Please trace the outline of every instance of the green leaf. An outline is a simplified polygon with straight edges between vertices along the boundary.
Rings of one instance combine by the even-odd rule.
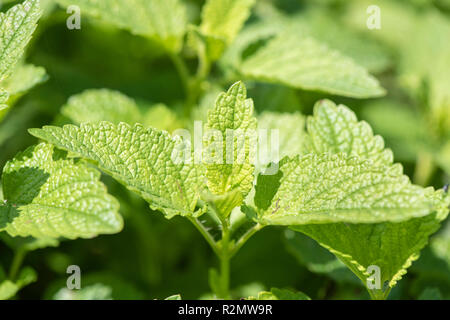
[[[386,298],[391,288],[406,274],[406,270],[419,256],[419,252],[427,243],[429,235],[435,232],[439,227],[439,220],[433,214],[420,218],[416,218],[400,223],[354,224],[339,223],[335,224],[313,225],[295,226],[290,228],[308,235],[334,254],[343,262],[360,278],[365,286],[370,275],[367,270],[368,266],[377,265],[380,269],[381,288],[370,290],[372,295],[378,298]]]
[[[93,122],[108,121],[117,124],[120,122],[125,122],[132,125],[142,120],[142,116],[138,107],[134,100],[117,91],[105,89],[91,89],[85,91],[82,93],[72,96],[62,108],[61,113],[77,124],[85,122]]]
[[[59,3],[64,6],[76,5],[80,7],[82,12],[89,15],[102,20],[122,29],[128,30],[133,34],[148,37],[156,41],[168,50],[172,52],[177,52],[181,49],[187,21],[185,4],[179,0],[116,0],[112,5],[110,2],[102,0],[55,0]]]
[[[209,62],[213,62],[220,58],[225,49],[227,45],[225,38],[219,36],[208,34],[203,33],[199,27],[195,25],[190,25],[189,27],[187,41],[188,45],[196,51],[198,56],[203,59],[202,63]]]
[[[6,91],[8,91],[11,96],[16,96],[20,95],[29,90],[35,86],[47,80],[47,75],[45,69],[41,67],[37,67],[33,65],[29,64],[21,65],[16,67],[10,77],[5,80],[1,84]]]
[[[206,169],[207,185],[212,194],[221,195],[237,190],[241,193],[243,198],[247,195],[253,185],[254,175],[254,166],[252,162],[252,148],[255,142],[256,119],[253,115],[253,104],[252,100],[246,98],[246,88],[242,82],[237,82],[231,86],[229,90],[225,93],[220,94],[216,101],[215,106],[208,114],[208,121],[206,127],[206,136],[204,140],[204,144],[207,152],[203,154],[203,159]],[[208,132],[213,134],[208,138]]]
[[[10,280],[6,280],[0,283],[0,300],[6,300],[12,298],[16,295],[19,290],[31,283],[35,282],[37,279],[37,274],[33,269],[29,267],[24,267],[20,272],[18,276],[17,281],[14,282]]]
[[[11,298],[14,297],[19,290],[18,286],[13,282],[9,280],[6,280],[0,283],[0,300],[6,300]]]
[[[176,295],[172,295],[164,299],[165,300],[182,300],[181,297],[181,295],[179,294],[174,294]]]
[[[354,113],[343,105],[337,106],[332,101],[322,100],[315,105],[314,116],[307,118],[307,128],[308,134],[306,148],[309,153],[292,159],[286,158],[279,163],[279,173],[271,176],[258,176],[256,187],[255,201],[257,221],[263,224],[275,224],[288,225],[337,222],[368,223],[391,221],[403,221],[413,217],[424,216],[436,211],[436,200],[433,188],[424,189],[411,184],[408,178],[403,174],[401,165],[392,165],[393,157],[392,152],[384,147],[383,138],[374,136],[370,127],[366,122],[358,122]],[[252,208],[245,208],[248,214]]]
[[[359,279],[338,259],[331,253],[321,246],[314,240],[300,233],[289,230],[285,230],[285,241],[287,250],[295,257],[300,264],[305,266],[310,272],[321,274],[330,278],[339,283],[346,284],[353,284],[360,285],[361,283]]]
[[[78,94],[71,96],[61,110],[61,113],[76,124],[87,122],[96,122],[107,121],[116,124],[123,122],[133,125],[137,123],[142,123],[146,126],[150,126],[159,129],[166,130],[170,132],[181,127],[182,123],[178,118],[176,113],[163,104],[147,105],[147,103],[136,104],[135,100],[118,91],[107,89],[90,89]],[[140,109],[141,104],[146,108],[145,112]]]
[[[374,39],[371,34],[367,33],[358,32],[352,28],[348,27],[339,20],[339,15],[333,14],[332,10],[325,10],[314,7],[307,8],[293,15],[287,15],[271,6],[266,5],[263,10],[258,10],[257,13],[261,18],[261,22],[266,25],[277,25],[279,33],[287,30],[290,33],[310,36],[324,43],[332,49],[336,49],[343,54],[351,58],[358,64],[372,72],[379,72],[385,70],[390,64],[390,58],[387,49],[379,42]]]
[[[369,223],[389,221],[403,221],[413,217],[419,217],[427,215],[436,210],[436,202],[433,188],[424,189],[411,184],[408,178],[403,174],[401,165],[386,166],[373,164],[369,161],[339,153],[335,155],[327,153],[321,154],[309,154],[291,159],[286,157],[279,163],[279,172],[273,176],[258,175],[256,187],[255,202],[257,214],[257,222],[266,225],[299,225],[315,223],[347,222],[354,223]]]
[[[432,287],[431,288],[427,288],[422,292],[418,298],[418,300],[442,300],[442,296],[438,288]]]
[[[271,38],[277,34],[283,27],[283,24],[278,24],[261,22],[257,22],[245,26],[236,38],[232,44],[228,47],[219,61],[219,63],[225,73],[231,70],[235,72],[239,69],[243,61],[245,52],[250,48],[257,45],[258,43]]]
[[[7,100],[8,102],[9,96],[8,92],[1,88],[0,89],[0,110],[2,110],[8,108],[8,105],[6,104]]]
[[[86,123],[79,126],[67,125],[61,128],[51,126],[47,126],[41,129],[30,129],[30,133],[55,145],[60,148],[94,161],[102,171],[109,174],[129,189],[137,193],[150,203],[151,208],[155,210],[161,210],[169,219],[175,215],[190,216],[203,213],[199,211],[194,214],[203,180],[203,173],[200,167],[193,164],[193,161],[182,163],[182,159],[178,157],[186,147],[184,142],[177,138],[172,138],[167,132],[145,127],[139,124],[133,126],[123,123],[117,125],[107,122],[98,123]]]
[[[15,67],[23,55],[26,46],[30,40],[42,13],[39,4],[39,0],[28,0],[11,8],[5,13],[0,13],[0,110],[8,108],[7,102],[11,96],[17,95],[27,90],[36,84],[44,80],[45,71],[31,66],[23,66]],[[19,73],[15,76],[13,72]]]
[[[413,261],[417,259],[419,251],[426,245],[429,236],[437,230],[441,221],[447,217],[450,198],[442,190],[434,192],[432,188],[425,189],[412,185],[407,177],[403,175],[401,165],[392,164],[392,154],[384,148],[382,138],[373,135],[369,126],[363,122],[357,122],[355,115],[344,106],[336,106],[328,101],[321,101],[316,105],[313,117],[308,118],[307,122],[310,154],[292,159],[286,158],[280,163],[280,172],[274,176],[259,176],[256,188],[255,203],[256,209],[249,207],[243,209],[261,223],[290,225],[293,230],[302,232],[315,240],[334,254],[356,274],[365,285],[369,275],[368,268],[373,265],[380,267],[382,288],[369,290],[373,298],[386,298],[390,290],[404,274]]]
[[[272,288],[270,292],[266,291],[261,292],[259,293],[257,298],[251,297],[249,297],[249,300],[311,300],[307,295],[301,292],[297,292],[286,289],[284,289]]]
[[[172,132],[177,129],[183,128],[183,119],[181,119],[175,111],[171,109],[167,106],[161,103],[150,106],[144,114],[142,118],[144,123],[148,126],[167,131]]]
[[[277,162],[286,156],[293,156],[305,153],[305,141],[306,137],[305,124],[305,117],[298,112],[292,113],[281,113],[265,111],[258,116],[258,130],[265,130],[267,143],[263,144],[260,143],[259,147],[265,149],[260,149],[259,154],[257,172],[260,172],[262,168],[272,162]],[[278,139],[273,141],[271,140],[278,135]],[[264,159],[260,157],[264,155]]]
[[[225,39],[225,42],[228,44],[234,39],[249,16],[251,9],[255,3],[255,0],[207,0],[202,11],[202,21],[200,27],[201,31],[205,34]]]
[[[335,49],[354,60],[359,65],[365,68],[371,72],[380,72],[385,70],[391,63],[389,53],[387,49],[377,41],[372,38],[370,34],[364,34],[347,27],[336,19],[334,16],[318,10],[306,13],[306,15],[294,16],[291,27],[296,28],[304,27],[304,32],[318,40],[328,45],[331,49]]]
[[[350,156],[355,156],[369,160],[375,165],[380,164],[390,165],[393,160],[393,153],[388,149],[384,149],[384,140],[379,136],[374,136],[370,125],[364,121],[358,122],[355,114],[350,109],[343,105],[336,106],[331,100],[322,100],[317,102],[314,108],[314,116],[307,119],[307,128],[309,136],[309,141],[308,148],[311,153],[319,154],[327,152],[334,153],[344,153]]]
[[[226,218],[229,216],[234,208],[240,206],[244,199],[242,194],[236,189],[232,191],[225,194],[220,195],[208,194],[203,194],[202,197],[219,216],[219,217]]]
[[[2,176],[3,192],[6,203],[0,206],[0,230],[5,230],[9,235],[25,237],[30,236],[37,238],[54,238],[65,237],[71,239],[80,238],[90,238],[100,234],[118,233],[122,228],[123,224],[122,218],[118,213],[119,206],[116,200],[107,194],[105,186],[99,181],[100,173],[94,169],[73,161],[64,159],[62,153],[54,151],[52,146],[48,144],[41,144],[30,148],[19,154],[5,165]]]
[[[53,299],[56,300],[112,300],[112,289],[108,286],[99,283],[90,285],[79,290],[70,290],[66,288],[62,288],[54,295]]]
[[[0,233],[0,238],[11,248],[15,251],[20,250],[28,251],[32,251],[49,247],[56,247],[59,245],[59,241],[53,238],[44,238],[22,237],[12,237],[6,233]]]
[[[12,72],[17,63],[23,54],[25,47],[30,40],[33,33],[37,26],[37,22],[41,16],[41,12],[39,4],[39,0],[28,0],[13,7],[5,13],[0,13],[0,81],[5,80]]]
[[[364,68],[357,65],[351,59],[332,49],[310,37],[298,36],[290,34],[282,34],[268,41],[266,45],[242,63],[240,70],[244,76],[257,80],[282,84],[306,90],[316,90],[339,95],[357,98],[364,98],[382,96],[385,92],[376,79],[370,75]]]

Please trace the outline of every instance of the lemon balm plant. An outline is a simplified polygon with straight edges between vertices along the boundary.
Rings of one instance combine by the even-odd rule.
[[[223,148],[223,160],[204,164],[190,162],[175,164],[171,158],[177,142],[165,132],[137,124],[133,126],[123,123],[117,125],[107,122],[93,124],[85,123],[79,126],[67,125],[62,128],[47,126],[42,129],[30,129],[32,134],[74,155],[94,161],[99,168],[148,201],[152,209],[162,211],[168,219],[175,215],[185,216],[197,227],[220,259],[220,274],[213,270],[210,275],[212,288],[219,298],[229,298],[229,260],[255,232],[268,225],[282,225],[309,235],[334,253],[365,282],[369,275],[366,269],[376,263],[381,269],[384,288],[370,290],[373,298],[385,298],[394,284],[399,280],[430,234],[436,230],[448,214],[449,199],[444,192],[412,185],[399,164],[394,164],[392,152],[384,148],[383,139],[374,135],[366,123],[357,121],[353,113],[345,106],[337,106],[330,101],[321,101],[316,104],[313,116],[307,119],[307,131],[303,136],[305,153],[281,159],[278,173],[271,175],[258,174],[255,185],[255,169],[247,157],[247,161],[236,162],[237,146],[232,144],[214,146],[215,150]],[[240,81],[218,97],[215,107],[209,112],[207,126],[221,131],[252,128],[257,125],[251,100],[246,98],[246,87]],[[212,221],[220,225],[221,237],[216,240],[200,220],[203,215],[210,215]],[[246,215],[231,221],[231,211],[239,205]],[[236,158],[227,164],[224,157],[231,155]],[[243,202],[254,187],[254,196]],[[250,150],[248,138],[242,150]],[[218,140],[205,142],[213,144]]]
[[[194,15],[196,5],[189,1],[173,0],[135,0],[132,7],[127,1],[75,0],[43,0],[48,25],[55,8],[75,5],[94,23],[124,30],[135,37],[168,59],[182,86],[181,100],[171,108],[161,103],[151,104],[110,89],[90,89],[70,97],[53,124],[27,130],[42,142],[19,153],[3,166],[0,223],[2,238],[15,252],[8,274],[0,272],[0,298],[11,298],[24,286],[36,280],[36,273],[30,267],[20,268],[26,252],[53,246],[66,239],[87,238],[120,232],[124,225],[116,198],[123,200],[124,191],[108,190],[100,180],[101,172],[141,198],[167,219],[178,217],[188,220],[204,238],[218,258],[218,268],[210,268],[208,278],[213,298],[227,299],[241,297],[234,292],[231,279],[233,259],[250,238],[262,230],[276,227],[305,235],[319,244],[311,257],[322,255],[324,249],[332,253],[333,265],[344,266],[354,273],[373,299],[385,299],[448,216],[450,200],[447,190],[413,184],[382,139],[347,106],[335,103],[319,92],[347,98],[349,107],[359,103],[357,99],[378,98],[388,93],[371,73],[386,70],[391,62],[387,50],[377,41],[363,38],[352,29],[344,27],[339,39],[330,36],[329,16],[325,8],[287,15],[266,1],[207,0]],[[25,91],[47,79],[44,69],[26,64],[20,59],[42,13],[39,0],[27,0],[2,13],[0,27],[0,82],[3,117],[14,111],[16,103]],[[273,288],[269,291],[251,292],[251,299],[310,299],[305,293]],[[100,283],[79,293],[79,297],[110,298],[110,292]],[[195,142],[180,136],[180,127],[191,128]],[[300,115],[299,96],[304,110],[311,105],[311,116]],[[265,140],[254,133],[266,129],[273,135]],[[445,237],[435,251],[445,257]],[[303,254],[308,249],[295,243],[296,250]],[[79,32],[85,32],[91,26],[84,24]],[[244,27],[253,10],[255,17]],[[255,163],[255,154],[264,156]],[[296,112],[279,112],[285,108]],[[423,163],[416,170],[423,172]],[[266,88],[259,83],[271,83]],[[249,90],[255,94],[255,104]],[[427,180],[433,175],[426,172]]]

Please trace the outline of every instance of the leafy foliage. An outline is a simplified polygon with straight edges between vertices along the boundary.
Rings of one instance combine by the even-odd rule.
[[[450,286],[448,177],[450,173],[449,110],[449,7],[445,1],[377,1],[381,11],[381,28],[372,29],[367,23],[378,19],[366,9],[375,3],[364,0],[331,1],[175,0],[5,0],[0,7],[0,267],[0,299],[185,299],[229,299],[242,298],[267,300],[352,299],[450,299]],[[66,290],[67,266],[76,264],[82,268],[82,290]],[[81,29],[71,29],[68,22],[81,12]],[[210,248],[200,243],[202,236]]]
[[[216,101],[216,107],[208,113],[207,130],[218,130],[221,134],[221,139],[214,138],[206,142],[207,149],[217,150],[217,161],[207,158],[203,160],[206,162],[206,176],[208,180],[208,187],[211,192],[215,194],[223,194],[238,189],[244,198],[252,187],[254,166],[250,162],[252,158],[251,151],[251,143],[256,140],[251,131],[256,129],[256,120],[253,116],[253,103],[251,99],[246,99],[246,89],[242,82],[238,82],[231,87],[226,94],[220,94]],[[232,156],[230,153],[230,143],[228,139],[232,140]],[[234,136],[229,137],[230,131]],[[225,143],[222,142],[225,137]],[[215,152],[212,156],[216,156]]]
[[[10,94],[14,94],[25,89],[23,86],[31,87],[36,77],[42,77],[42,70],[28,69],[19,68],[19,74],[15,78],[24,83],[19,88],[18,80],[12,80],[8,83],[4,82],[12,75],[17,64],[24,52],[25,47],[29,42],[36,27],[41,14],[39,0],[28,0],[21,4],[13,7],[5,13],[0,13],[0,110],[5,108]],[[13,90],[9,94],[7,89]],[[35,75],[38,71],[41,75]]]
[[[407,177],[403,175],[401,166],[392,165],[392,153],[388,150],[384,150],[381,137],[373,135],[370,127],[364,122],[358,123],[353,113],[344,106],[336,107],[331,101],[323,101],[316,104],[313,117],[308,118],[308,154],[292,158],[284,158],[279,165],[279,174],[271,176],[260,175],[257,180],[255,199],[257,219],[261,224],[276,224],[289,225],[336,222],[369,223],[385,221],[400,221],[429,214],[436,210],[434,192],[430,189],[425,189],[412,185]]]
[[[62,0],[57,0],[57,2],[65,6],[78,5],[84,12],[116,26],[130,31],[134,34],[148,37],[160,43],[167,49],[172,51],[176,51],[180,50],[182,38],[184,34],[186,26],[186,10],[182,2],[178,0],[135,0],[131,3],[124,0],[115,1],[114,5],[100,0],[78,0],[74,1]]]
[[[100,283],[91,285],[76,291],[65,288],[61,288],[54,296],[54,300],[112,300],[111,293],[111,288]]]
[[[14,297],[19,290],[27,285],[36,281],[37,277],[36,273],[33,269],[29,268],[23,268],[16,281],[6,280],[0,283],[0,300],[6,300]]]
[[[70,160],[62,159],[60,154],[54,153],[53,146],[46,144],[40,144],[25,151],[5,165],[2,176],[3,192],[6,203],[0,207],[2,213],[1,217],[0,230],[5,230],[12,236],[32,236],[36,238],[55,238],[64,237],[73,239],[79,237],[90,238],[98,234],[107,233],[116,233],[122,229],[122,219],[118,213],[118,205],[115,199],[108,195],[103,184],[99,182],[99,172],[82,164],[77,164]]]
[[[169,218],[177,214],[186,215],[195,215],[195,208],[199,195],[199,188],[203,173],[191,163],[174,163],[171,158],[174,151],[181,142],[173,139],[167,133],[150,128],[145,128],[141,125],[130,126],[124,123],[116,125],[107,122],[91,123],[87,123],[80,126],[67,125],[62,128],[52,127],[46,127],[41,130],[37,129],[30,130],[34,135],[51,142],[58,147],[94,160],[102,170],[110,174],[128,188],[138,193],[150,204],[153,209],[163,211]],[[154,148],[155,144],[159,148]]]
[[[269,41],[266,46],[262,48],[244,62],[242,66],[242,73],[246,76],[264,81],[277,82],[287,85],[308,90],[319,90],[341,95],[360,98],[382,96],[385,92],[379,85],[378,81],[369,75],[367,71],[336,51],[331,50],[326,46],[309,37],[300,37],[289,35],[281,35]]]
[[[227,43],[231,42],[236,35],[237,35],[243,24],[250,14],[250,10],[255,1],[251,0],[238,1],[234,0],[208,0],[204,6],[202,12],[202,22],[199,28],[206,34],[224,38]]]

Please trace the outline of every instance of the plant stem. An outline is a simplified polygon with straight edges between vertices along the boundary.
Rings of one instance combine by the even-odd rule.
[[[380,290],[367,290],[370,296],[371,300],[386,300],[387,297],[390,291],[390,288],[387,292],[383,292]]]
[[[13,259],[9,273],[9,279],[12,281],[14,281],[16,277],[24,259],[27,252],[25,249],[21,248],[20,248],[15,251]]]
[[[215,253],[216,255],[220,257],[221,253],[218,247],[216,242],[208,231],[205,227],[197,218],[190,217],[188,218],[202,235],[211,247]]]
[[[229,238],[230,234],[228,225],[228,221],[224,220],[222,223],[222,230],[221,249],[221,253],[219,257],[220,261],[220,270],[221,292],[222,296],[218,298],[226,299],[230,299],[229,289],[230,285],[230,262],[231,256],[230,243]]]
[[[190,76],[189,71],[184,61],[179,55],[172,52],[167,52],[168,55],[172,61],[180,77],[185,93],[186,97],[190,94]]]
[[[211,247],[217,256],[220,262],[220,268],[218,277],[216,290],[213,289],[220,299],[230,299],[230,260],[245,243],[252,236],[258,231],[264,227],[259,224],[253,226],[235,243],[231,239],[231,231],[229,218],[221,218],[218,216],[220,220],[222,228],[222,236],[221,240],[216,242],[212,236],[201,222],[196,218],[190,217],[188,218],[202,235]]]
[[[257,232],[263,228],[263,226],[259,224],[256,224],[248,230],[247,231],[235,244],[230,252],[230,257],[234,256],[247,241],[249,239]]]
[[[207,55],[205,46],[204,45],[199,48],[198,52],[198,65],[196,77],[197,81],[200,82],[207,78],[208,74],[210,73],[211,65],[211,64]]]
[[[419,185],[426,186],[432,176],[435,169],[435,167],[432,156],[430,153],[426,152],[421,152],[418,156],[416,165],[414,173],[414,183],[418,184]]]
[[[229,253],[224,252],[222,256],[220,258],[220,277],[222,292],[222,296],[219,298],[226,299],[230,299],[229,289],[230,285],[230,259],[231,257],[227,254]]]

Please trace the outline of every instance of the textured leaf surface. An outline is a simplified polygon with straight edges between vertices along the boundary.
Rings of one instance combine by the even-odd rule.
[[[0,230],[5,230],[12,236],[31,236],[37,238],[55,238],[64,237],[72,239],[80,237],[88,238],[105,233],[116,233],[122,229],[123,222],[118,212],[118,204],[116,200],[107,194],[105,186],[99,181],[100,173],[96,170],[70,160],[63,160],[61,152],[54,152],[53,146],[46,144],[41,144],[30,148],[17,156],[5,165],[2,176],[3,192],[6,203],[0,207]]]
[[[240,71],[246,76],[258,80],[279,83],[307,90],[317,90],[339,95],[358,98],[374,97],[384,95],[384,90],[380,86],[377,80],[369,74],[364,68],[357,65],[349,58],[309,37],[298,36],[283,34],[272,39],[262,48],[243,62]]]
[[[65,6],[76,5],[80,7],[82,12],[129,31],[134,34],[149,37],[159,42],[166,48],[172,51],[180,51],[186,27],[186,9],[183,3],[179,0],[117,0],[113,1],[95,0],[58,0],[56,1]]]
[[[256,119],[253,115],[253,104],[252,100],[246,98],[246,88],[242,82],[238,82],[231,86],[228,92],[220,94],[216,101],[215,108],[209,111],[206,130],[210,132],[217,132],[219,137],[215,136],[205,138],[205,146],[208,151],[204,159],[206,170],[207,184],[210,191],[214,194],[223,194],[238,189],[244,198],[252,187],[253,183],[254,166],[252,162],[253,153],[252,148],[255,142]]]
[[[78,124],[85,122],[93,122],[108,121],[117,124],[120,122],[125,122],[132,125],[142,120],[140,111],[134,100],[117,91],[105,89],[98,89],[100,90],[90,89],[92,90],[87,90],[80,94],[70,97],[67,103],[62,108],[61,113]]]
[[[259,215],[261,223],[299,224],[290,228],[304,233],[314,239],[334,254],[352,270],[365,284],[368,276],[367,268],[372,265],[379,265],[381,272],[382,288],[369,291],[376,298],[386,298],[390,290],[404,274],[413,261],[417,259],[419,251],[426,245],[429,236],[437,230],[441,221],[448,215],[449,197],[441,191],[435,191],[431,188],[425,189],[412,185],[407,177],[403,175],[401,165],[392,164],[392,154],[385,149],[381,138],[373,135],[371,129],[366,123],[357,121],[353,113],[344,106],[336,106],[328,101],[322,101],[315,106],[314,116],[307,119],[307,126],[309,137],[309,154],[292,159],[286,158],[280,163],[280,172],[275,176],[259,176],[255,196],[256,214],[246,207],[247,213]],[[289,216],[288,212],[294,208],[294,212],[309,205],[308,211],[323,206],[324,210],[311,215],[311,220],[302,222],[296,215]]]
[[[39,129],[30,129],[31,134],[48,141],[60,148],[96,162],[100,169],[109,174],[131,190],[136,192],[149,202],[152,208],[164,212],[168,218],[178,214],[183,215],[192,215],[196,206],[200,187],[203,181],[202,170],[192,163],[179,163],[177,156],[172,161],[172,154],[178,155],[178,148],[185,148],[181,140],[171,138],[167,132],[145,127],[139,124],[133,126],[123,123],[117,125],[107,122],[99,123],[83,124],[79,126],[67,125],[62,128],[49,126]]]
[[[145,111],[141,111],[140,106],[133,99],[118,91],[107,89],[90,89],[70,97],[66,104],[62,108],[61,112],[72,121],[76,124],[87,122],[96,122],[107,121],[118,125],[121,121],[132,125],[139,123],[159,129],[166,130],[170,132],[174,130],[182,127],[182,123],[178,118],[176,113],[163,104],[158,104],[152,105],[143,103]]]
[[[285,240],[286,248],[297,260],[300,264],[305,266],[310,272],[321,274],[330,278],[339,283],[346,284],[354,284],[361,285],[360,280],[338,259],[326,249],[321,246],[314,240],[303,234],[288,229],[285,232]]]
[[[47,79],[47,75],[45,69],[41,67],[34,66],[34,65],[27,64],[25,65],[20,65],[16,67],[10,77],[5,80],[1,84],[5,90],[9,92],[10,95],[19,95],[27,91],[32,88],[38,84],[43,82]]]
[[[23,54],[25,46],[27,45],[37,25],[37,21],[40,18],[41,12],[39,5],[39,0],[28,0],[20,4],[13,7],[5,13],[0,13],[0,81],[2,81],[10,75],[13,69]]]
[[[327,100],[323,100],[315,104],[314,111],[314,116],[307,119],[307,128],[309,135],[309,152],[319,154],[327,152],[334,153],[344,153],[351,156],[357,156],[369,160],[374,164],[391,164],[393,160],[392,152],[388,149],[384,149],[384,140],[379,136],[374,136],[370,125],[364,121],[358,122],[355,114],[345,106],[341,105],[337,106],[331,101]]]
[[[8,101],[9,96],[8,92],[1,88],[0,89],[0,110],[7,108],[9,106],[5,103]]]
[[[389,166],[379,165],[374,165],[367,161],[356,157],[351,157],[341,153],[334,155],[327,153],[321,154],[309,154],[291,159],[287,157],[280,162],[279,171],[276,175],[268,176],[259,175],[256,187],[255,202],[257,209],[258,221],[263,224],[291,225],[317,223],[343,222],[358,223],[367,223],[387,221],[400,221],[429,214],[435,210],[434,193],[433,188],[425,189],[411,184],[408,177],[404,176],[400,165]]]
[[[390,290],[402,277],[411,263],[419,257],[419,251],[427,244],[429,235],[435,232],[439,227],[439,221],[433,214],[424,217],[412,219],[401,223],[355,224],[346,224],[342,223],[332,224],[296,226],[290,228],[301,232],[313,238],[343,261],[362,281],[365,286],[368,275],[367,268],[372,265],[380,266],[381,290],[371,290],[373,295],[379,298],[386,298]]]
[[[202,12],[202,21],[200,27],[203,33],[225,39],[227,43],[231,42],[239,31],[244,23],[250,15],[250,11],[256,0],[208,0],[204,6]]]

